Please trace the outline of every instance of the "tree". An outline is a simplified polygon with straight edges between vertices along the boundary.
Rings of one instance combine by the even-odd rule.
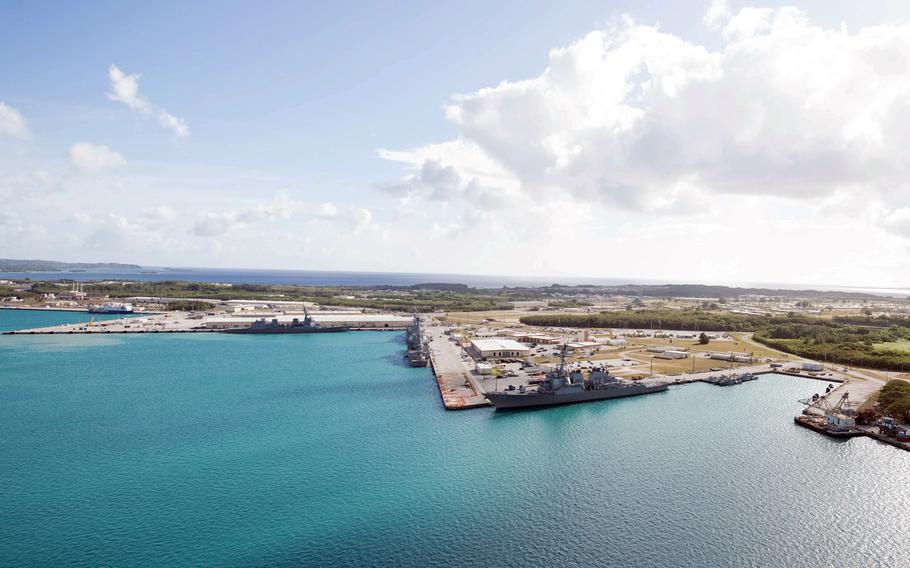
[[[699,336],[698,343],[700,345],[706,345],[709,343],[710,339],[708,335],[706,333],[702,332]]]

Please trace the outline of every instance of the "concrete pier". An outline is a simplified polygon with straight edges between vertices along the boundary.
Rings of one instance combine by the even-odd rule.
[[[490,402],[483,396],[483,391],[471,373],[469,364],[462,359],[460,349],[444,335],[442,327],[430,325],[424,328],[430,349],[430,360],[438,386],[445,410],[460,410],[481,407],[490,406]]]

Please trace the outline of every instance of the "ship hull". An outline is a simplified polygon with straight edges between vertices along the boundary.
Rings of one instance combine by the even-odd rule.
[[[345,326],[335,326],[333,327],[299,327],[297,328],[287,327],[283,329],[279,328],[237,328],[224,330],[224,333],[239,334],[290,334],[313,333],[325,333],[346,332],[352,328]]]
[[[668,389],[667,385],[648,386],[638,385],[632,385],[625,387],[586,391],[563,395],[555,395],[532,393],[521,394],[495,393],[487,393],[486,397],[494,406],[498,410],[505,410],[535,408],[623,398],[666,391]]]

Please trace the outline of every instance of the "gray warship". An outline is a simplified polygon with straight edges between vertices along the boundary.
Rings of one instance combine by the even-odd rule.
[[[408,347],[406,357],[409,363],[413,367],[426,367],[429,361],[429,348],[423,337],[420,318],[415,311],[413,317],[413,321],[406,329],[406,340]]]
[[[276,318],[269,320],[264,318],[253,321],[248,327],[234,328],[225,329],[223,333],[240,334],[278,334],[301,333],[312,333],[345,332],[350,330],[350,326],[323,326],[313,321],[305,307],[304,309],[305,316],[302,322],[297,318],[288,323],[282,323]]]
[[[560,361],[556,368],[546,373],[544,378],[534,390],[523,385],[516,389],[513,384],[505,391],[498,391],[484,394],[497,410],[531,408],[603,400],[647,394],[666,391],[669,387],[665,384],[649,386],[621,381],[603,369],[593,369],[585,379],[580,371],[567,372],[565,364],[567,346],[563,345]]]

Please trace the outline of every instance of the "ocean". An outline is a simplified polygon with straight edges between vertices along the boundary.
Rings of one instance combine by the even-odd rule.
[[[100,270],[48,272],[0,272],[0,279],[69,280],[83,281],[96,280],[130,280],[151,282],[169,280],[177,280],[197,282],[215,282],[231,284],[274,284],[320,286],[404,286],[429,283],[448,283],[463,284],[476,288],[529,287],[542,287],[554,284],[611,286],[626,284],[684,284],[693,282],[629,278],[619,278],[564,276],[555,275],[551,277],[417,273],[332,271],[241,269],[147,267],[140,269]],[[714,282],[718,284],[730,286],[801,290],[811,289],[832,291],[855,292],[897,297],[910,297],[910,288],[858,287],[848,287],[833,285],[811,285],[786,283]]]
[[[345,334],[257,336],[206,334],[86,336],[0,336],[0,566],[321,566],[910,566],[910,454],[865,438],[839,442],[795,426],[791,418],[802,409],[796,400],[823,389],[824,383],[774,375],[728,389],[695,383],[644,397],[523,412],[443,411],[431,370],[407,367],[400,332],[354,332]],[[0,311],[0,326],[30,326],[46,313]]]

